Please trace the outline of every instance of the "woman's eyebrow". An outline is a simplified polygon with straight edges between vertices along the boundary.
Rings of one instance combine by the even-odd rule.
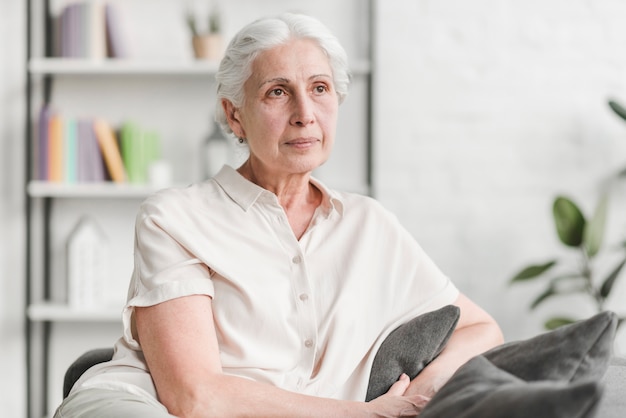
[[[275,83],[288,84],[290,83],[290,79],[289,79],[285,77],[275,77],[270,79],[260,82],[259,87],[260,88],[267,84]],[[321,78],[327,78],[332,79],[332,76],[328,74],[323,73],[311,75],[308,79],[310,80],[309,81]]]
[[[267,84],[276,83],[287,84],[291,81],[287,78],[283,77],[277,77],[273,78],[263,81],[260,82],[259,87],[260,88]]]
[[[332,79],[332,76],[330,74],[320,73],[321,74],[316,74],[309,77],[309,81],[310,80],[318,78],[328,78]]]

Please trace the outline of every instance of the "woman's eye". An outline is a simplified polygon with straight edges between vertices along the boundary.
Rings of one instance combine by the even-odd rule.
[[[318,93],[323,93],[327,91],[327,89],[325,85],[319,85],[315,87],[315,91]]]
[[[275,88],[277,89],[272,89],[269,93],[270,96],[278,97],[283,95],[285,94],[284,90],[280,88]]]

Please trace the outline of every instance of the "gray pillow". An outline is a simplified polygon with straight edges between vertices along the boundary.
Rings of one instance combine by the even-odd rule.
[[[553,331],[542,334],[524,341],[514,342],[497,347],[484,354],[487,359],[500,368],[526,381],[545,380],[558,380],[577,381],[583,379],[600,379],[604,375],[612,355],[613,343],[617,326],[617,316],[612,312],[606,311],[598,314],[586,320],[558,328]]]
[[[444,417],[467,418],[520,418],[524,417],[543,418],[590,418],[595,415],[602,391],[599,381],[607,369],[611,355],[617,322],[616,314],[609,312],[603,312],[590,318],[526,340],[502,345],[474,358],[460,368],[432,399],[421,413],[419,418],[439,418]]]
[[[371,371],[367,393],[365,401],[369,401],[387,392],[393,383],[397,381],[402,373],[405,373],[412,379],[442,351],[455,328],[460,314],[459,307],[452,305],[447,305],[440,309],[423,314],[398,327],[386,337],[375,356]]]
[[[526,382],[499,368],[482,356],[478,356],[467,362],[427,405],[419,416],[421,418],[527,418],[589,418],[594,416],[601,396],[601,388],[599,383],[590,380],[573,383],[557,381],[538,381]]]

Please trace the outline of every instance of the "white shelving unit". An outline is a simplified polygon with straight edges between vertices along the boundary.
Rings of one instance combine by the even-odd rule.
[[[39,106],[46,101],[70,112],[101,112],[115,122],[128,115],[155,125],[163,131],[164,153],[171,154],[175,185],[184,185],[200,179],[189,169],[198,153],[196,147],[208,133],[213,109],[211,85],[219,62],[154,57],[131,59],[86,60],[48,57],[45,49],[45,14],[64,0],[28,0],[27,103],[27,135],[25,142],[28,176],[25,184],[27,228],[26,292],[27,296],[25,317],[27,338],[28,418],[49,417],[60,400],[63,373],[71,361],[84,351],[84,347],[97,348],[103,333],[111,333],[111,345],[120,331],[122,300],[119,307],[80,309],[70,307],[66,300],[64,261],[64,247],[70,227],[84,214],[95,214],[102,222],[117,250],[110,263],[116,266],[114,278],[128,282],[132,269],[132,234],[136,208],[142,200],[158,189],[149,185],[102,183],[55,183],[33,179],[33,145]],[[350,46],[359,45],[351,60],[353,87],[347,101],[342,106],[344,126],[340,121],[334,155],[317,176],[334,187],[365,193],[369,192],[371,142],[369,138],[371,128],[370,99],[372,66],[369,36],[371,17],[373,1],[348,0],[339,7],[334,0],[323,0],[313,5],[305,0],[259,2],[257,12],[237,10],[236,1],[223,3],[223,14],[233,16],[235,29],[261,15],[294,8],[313,13],[321,8],[343,31],[352,18],[355,29],[346,33],[353,38],[346,46],[350,56]],[[180,2],[127,0],[128,4],[172,7]],[[178,17],[160,15],[160,19],[174,19]]]
[[[217,71],[219,63],[215,61],[182,61],[178,62],[156,61],[141,61],[110,59],[97,61],[90,60],[59,58],[38,58],[30,60],[28,67],[32,75],[59,75],[63,74],[84,75],[113,75],[117,74],[126,75],[130,74],[147,75],[153,74],[170,75],[196,75],[213,76]],[[371,70],[369,61],[362,60],[351,63],[351,73],[355,76],[361,76],[368,75]]]
[[[31,321],[48,321],[71,322],[115,322],[120,321],[121,313],[119,309],[113,308],[76,309],[70,307],[65,304],[45,303],[31,304],[27,309],[27,314]]]
[[[149,185],[125,184],[119,184],[110,182],[96,183],[82,183],[72,184],[54,183],[42,181],[32,181],[28,184],[27,191],[29,196],[33,198],[144,198],[157,191],[158,189]]]

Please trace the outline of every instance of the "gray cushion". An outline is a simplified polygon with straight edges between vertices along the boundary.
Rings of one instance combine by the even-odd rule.
[[[426,313],[415,318],[397,328],[384,340],[375,357],[372,368],[366,398],[366,402],[387,392],[391,385],[397,381],[402,373],[405,373],[412,379],[442,351],[455,328],[459,317],[460,311],[458,307],[452,305],[448,305],[437,310]]]
[[[444,418],[448,417],[461,418],[560,418],[578,418],[594,416],[601,396],[601,389],[599,383],[590,380],[573,383],[553,381],[538,381],[526,382],[500,369],[481,355],[469,361],[435,396],[418,417],[423,418]]]
[[[93,366],[111,360],[114,353],[114,348],[100,348],[98,349],[93,349],[84,353],[72,363],[66,371],[64,378],[63,391],[63,398],[67,397],[72,388],[76,382],[82,375],[84,372]]]
[[[526,340],[504,344],[472,359],[458,370],[425,407],[419,418],[455,417],[460,418],[514,418],[519,417],[548,418],[590,418],[595,416],[602,393],[600,381],[608,366],[611,356],[617,321],[616,314],[605,311],[590,318]]]
[[[626,411],[626,396],[624,396],[626,392],[626,358],[620,357],[613,357],[605,375],[602,380],[604,391],[598,410],[597,418],[624,418],[624,411]]]
[[[605,372],[611,359],[617,324],[617,316],[612,312],[603,312],[583,321],[568,325],[523,341],[508,343],[485,353],[485,357],[500,368],[526,381],[543,380],[560,380],[577,381],[583,379],[601,379]]]

